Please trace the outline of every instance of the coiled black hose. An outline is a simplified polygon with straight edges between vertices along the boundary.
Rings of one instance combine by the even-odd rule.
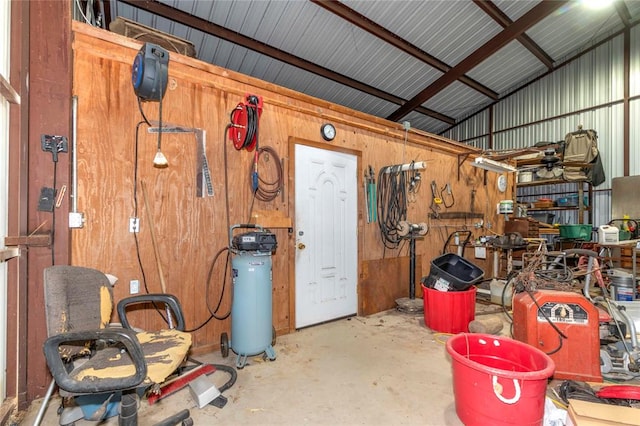
[[[276,177],[274,181],[267,181],[261,177],[263,175],[258,175],[258,184],[255,190],[255,196],[258,200],[266,202],[274,200],[280,193],[283,187],[284,183],[283,173],[280,158],[274,148],[267,146],[258,148],[258,160],[262,159],[264,154],[268,154],[268,156],[265,155],[265,160],[271,160],[270,163],[275,171]],[[254,164],[251,164],[249,169],[250,183],[254,182],[253,181]]]
[[[403,238],[398,233],[398,225],[400,221],[406,220],[407,211],[406,174],[401,171],[401,166],[391,166],[380,169],[377,185],[377,196],[378,222],[381,234],[382,241],[386,248],[393,249],[397,248]]]

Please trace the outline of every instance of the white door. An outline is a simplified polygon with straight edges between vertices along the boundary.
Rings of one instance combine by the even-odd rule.
[[[296,246],[295,271],[296,329],[357,313],[357,156],[300,145],[295,145],[295,202]]]

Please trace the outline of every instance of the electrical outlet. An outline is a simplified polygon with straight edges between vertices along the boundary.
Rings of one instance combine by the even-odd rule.
[[[135,217],[131,217],[129,221],[129,232],[132,233],[138,233],[139,231],[139,218]]]
[[[139,287],[139,280],[130,280],[130,294],[138,294],[140,290]]]
[[[475,258],[478,259],[486,259],[486,247],[475,247],[474,252]]]

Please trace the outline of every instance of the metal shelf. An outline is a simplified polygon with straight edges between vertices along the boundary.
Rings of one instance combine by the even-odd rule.
[[[531,187],[547,185],[560,184],[583,183],[589,182],[586,180],[574,180],[570,181],[562,179],[545,179],[543,180],[536,180],[529,182],[518,182],[517,185],[519,187]]]
[[[555,207],[554,205],[554,207],[542,208],[527,208],[528,213],[529,212],[533,212],[552,211],[567,211],[574,210],[578,211],[581,209],[577,206]],[[583,206],[582,211],[590,211],[590,207],[584,207]]]
[[[555,206],[544,208],[527,208],[528,212],[563,211],[574,211],[578,213],[578,223],[582,224],[585,223],[584,215],[585,211],[589,213],[588,223],[591,221],[590,209],[584,202],[585,188],[585,184],[587,184],[586,190],[589,195],[589,206],[591,203],[591,186],[588,180],[584,179],[577,180],[551,179],[547,179],[543,180],[536,180],[529,182],[514,182],[514,188],[513,192],[514,196],[514,203],[518,203],[518,198],[529,197],[529,195],[518,195],[518,189],[562,184],[574,184],[577,186],[578,200],[578,206]],[[570,192],[562,191],[561,194],[567,194]],[[522,165],[519,161],[517,165]],[[536,197],[532,193],[531,197]]]

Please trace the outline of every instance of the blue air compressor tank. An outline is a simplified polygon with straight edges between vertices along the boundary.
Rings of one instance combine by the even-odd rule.
[[[233,297],[231,315],[231,337],[230,346],[235,353],[244,357],[256,355],[266,351],[270,356],[272,337],[272,259],[271,252],[249,251],[239,251],[232,257]]]

